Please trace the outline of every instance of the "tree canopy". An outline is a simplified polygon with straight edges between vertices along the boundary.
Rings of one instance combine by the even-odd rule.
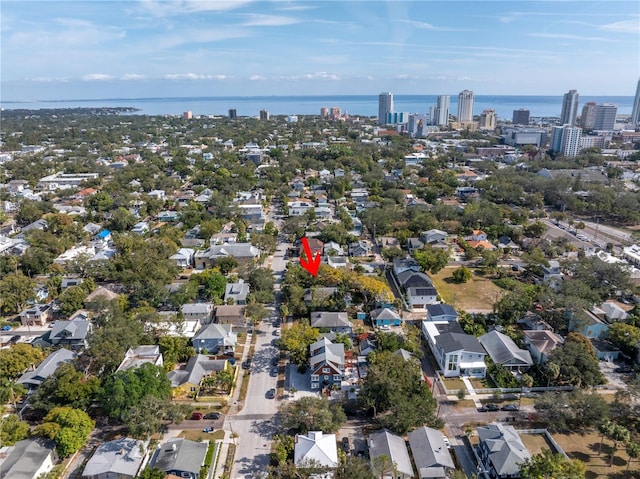
[[[300,433],[305,434],[309,431],[321,431],[329,433],[337,431],[347,419],[341,405],[331,402],[325,398],[311,397],[304,397],[296,401],[286,403],[281,410],[282,427],[289,429],[294,429]]]

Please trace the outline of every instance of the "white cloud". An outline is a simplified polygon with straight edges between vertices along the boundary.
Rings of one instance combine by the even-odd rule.
[[[268,78],[264,76],[260,75],[253,75],[248,78],[252,81],[259,81],[268,80]]]
[[[418,80],[419,78],[418,76],[406,74],[399,74],[395,76],[394,79],[399,80]]]
[[[229,78],[228,76],[224,75],[209,75],[205,74],[185,73],[181,73],[179,74],[168,74],[164,75],[164,80],[225,80]]]
[[[425,22],[410,20],[399,20],[399,22],[408,24],[415,28],[420,29],[435,31],[468,31],[462,29],[450,27],[438,26]]]
[[[316,72],[314,73],[309,73],[297,75],[279,77],[280,80],[319,80],[317,79],[336,81],[342,79],[338,75],[325,72]]]
[[[132,73],[126,73],[120,78],[123,80],[143,80],[147,78],[145,77],[147,76],[138,74]]]
[[[636,18],[637,19],[632,20],[628,20],[616,22],[600,26],[599,29],[609,31],[624,33],[640,34],[640,20]]]
[[[68,82],[69,78],[40,77],[35,77],[33,78],[27,78],[26,81],[37,83],[44,83],[63,82]]]
[[[143,14],[149,14],[155,17],[166,17],[201,12],[221,12],[241,8],[251,3],[253,0],[157,0],[142,0],[138,3]]]
[[[301,20],[293,17],[285,16],[266,15],[250,14],[247,19],[242,25],[250,27],[259,26],[285,26],[300,23]]]
[[[106,74],[96,73],[91,74],[83,75],[82,80],[87,81],[107,81],[112,80],[115,78],[113,76]]]
[[[610,38],[598,37],[590,37],[577,35],[567,34],[541,33],[531,33],[527,36],[540,38],[565,39],[585,41],[596,41],[600,42],[602,41],[609,42],[613,42],[618,41]]]
[[[157,42],[157,48],[171,48],[186,44],[197,43],[210,43],[250,36],[251,32],[245,29],[239,28],[227,28],[229,29],[200,30],[188,29],[178,34],[161,36]]]

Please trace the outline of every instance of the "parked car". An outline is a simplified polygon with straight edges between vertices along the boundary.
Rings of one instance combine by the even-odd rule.
[[[343,437],[342,440],[342,447],[345,453],[350,454],[351,448],[351,442],[349,438],[350,437]]]
[[[614,372],[617,373],[628,374],[633,372],[635,370],[630,366],[622,366],[614,369]]]
[[[279,376],[278,375],[278,369],[277,367],[273,367],[270,372],[270,376],[275,377]]]
[[[193,412],[191,418],[193,420],[202,420],[203,418],[203,414],[200,412]]]
[[[274,399],[276,394],[276,389],[274,388],[272,388],[267,391],[266,396],[269,399]]]
[[[6,325],[2,327],[1,330],[3,331],[7,331],[11,330],[11,327],[8,325]]]
[[[503,408],[500,408],[504,411],[519,411],[520,407],[516,404],[508,404],[501,407]]]
[[[220,419],[221,415],[219,412],[212,412],[204,415],[203,418],[207,420],[216,420]]]
[[[279,362],[279,357],[277,356],[273,358],[271,362],[272,366],[277,366]]]
[[[495,411],[499,411],[500,409],[501,408],[497,405],[492,403],[489,403],[480,408],[481,413],[482,412]]]

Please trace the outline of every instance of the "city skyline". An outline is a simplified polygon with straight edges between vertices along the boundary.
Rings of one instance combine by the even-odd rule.
[[[376,94],[385,90],[400,94],[450,94],[467,89],[477,94],[531,95],[557,95],[575,88],[582,95],[633,95],[640,70],[640,5],[636,2],[493,2],[427,1],[372,2],[298,1],[285,2],[243,1],[69,1],[18,2],[3,1],[0,36],[2,52],[2,88],[4,100],[58,100],[84,98],[190,96]]]

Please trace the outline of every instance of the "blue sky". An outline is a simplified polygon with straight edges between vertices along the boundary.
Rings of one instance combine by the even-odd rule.
[[[399,94],[455,94],[465,88],[478,94],[558,95],[575,88],[582,95],[633,95],[640,73],[640,1],[427,1],[259,1],[237,0],[51,1],[3,0],[1,6],[1,91],[3,100],[44,100],[186,96],[221,96],[377,94],[383,90]]]

